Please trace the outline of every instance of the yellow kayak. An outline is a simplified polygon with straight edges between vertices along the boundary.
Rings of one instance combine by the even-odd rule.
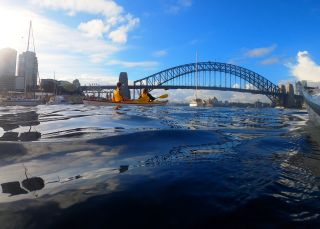
[[[168,102],[168,100],[160,101],[147,102],[143,102],[138,100],[134,100],[119,102],[115,102],[103,100],[88,100],[84,99],[83,102],[85,105],[89,105],[106,106],[113,106],[122,105],[120,106],[126,105],[145,106],[162,106],[167,104]]]

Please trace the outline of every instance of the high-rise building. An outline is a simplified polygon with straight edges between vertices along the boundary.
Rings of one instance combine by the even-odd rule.
[[[13,49],[9,48],[3,48],[5,49],[0,49],[0,77],[15,77],[16,67],[17,51]]]
[[[35,53],[30,51],[26,51],[19,55],[18,70],[18,76],[23,77],[25,77],[26,85],[27,89],[32,89],[36,88],[37,84],[38,68],[38,61]]]
[[[295,82],[295,94],[298,95],[302,95],[302,90],[300,89],[307,87],[307,81],[303,80],[301,81],[299,81]]]
[[[291,83],[287,83],[286,86],[286,90],[287,94],[293,95],[294,93],[294,88],[292,84]]]
[[[17,51],[13,49],[9,48],[5,48],[0,50],[0,91],[9,91],[14,90],[15,86],[15,79],[16,65]]]

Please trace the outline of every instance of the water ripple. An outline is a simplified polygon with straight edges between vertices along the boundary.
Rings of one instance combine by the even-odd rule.
[[[156,221],[161,228],[174,227],[187,227],[210,228],[217,225],[228,227],[238,227],[244,225],[261,228],[302,227],[318,228],[320,217],[320,132],[308,123],[306,111],[277,109],[209,108],[194,109],[184,106],[150,107],[130,107],[115,111],[110,107],[76,106],[39,106],[35,108],[0,108],[0,180],[1,184],[0,203],[0,220],[2,227],[33,227],[37,228],[56,227],[81,227],[90,221],[90,227],[124,227],[133,222],[139,227],[143,221],[150,228]]]

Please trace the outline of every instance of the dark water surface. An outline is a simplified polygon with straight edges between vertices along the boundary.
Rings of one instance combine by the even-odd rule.
[[[212,108],[192,108],[180,106],[154,107],[130,107],[116,111],[109,107],[94,107],[81,105],[71,106],[53,106],[28,107],[0,107],[0,228],[122,228],[126,227],[161,228],[246,228],[250,227],[263,228],[320,228],[320,130],[307,121],[308,117],[306,111],[275,109]]]

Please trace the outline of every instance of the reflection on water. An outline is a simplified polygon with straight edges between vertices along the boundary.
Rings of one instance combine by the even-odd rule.
[[[20,126],[30,126],[39,125],[40,123],[38,119],[39,114],[38,114],[34,111],[27,111],[29,112],[25,112],[10,114],[4,114],[0,116],[0,127],[2,127],[5,131],[12,130],[19,127]]]
[[[11,194],[10,196],[20,195],[21,194],[25,194],[29,192],[35,191],[43,189],[45,185],[44,180],[40,177],[28,177],[27,172],[28,174],[28,172],[27,168],[23,165],[23,166],[25,170],[25,179],[20,182],[18,181],[13,181],[2,183],[1,184],[2,192]]]
[[[6,132],[0,137],[0,141],[35,141],[40,139],[41,137],[41,133],[34,131],[31,131],[27,132],[23,132],[19,134],[18,132]]]
[[[30,177],[32,178],[27,178],[21,182],[21,185],[19,181],[15,181],[3,183],[1,184],[2,192],[5,193],[10,193],[12,197],[14,195],[25,194],[29,192],[43,189],[45,185],[43,179],[39,177]]]
[[[0,144],[0,224],[2,228],[107,228],[135,226],[140,227],[211,228],[217,225],[224,227],[238,227],[242,225],[259,228],[270,227],[303,227],[318,228],[320,218],[320,182],[319,178],[320,156],[319,130],[314,129],[307,120],[306,111],[266,109],[208,108],[195,109],[174,106],[151,108],[132,107],[116,111],[109,107],[75,106],[39,106],[35,108],[20,108],[0,109],[0,125],[3,131]]]
[[[29,111],[27,112],[16,113],[10,114],[2,114],[0,117],[0,128],[1,128],[5,131],[0,138],[0,141],[35,141],[40,139],[42,134],[36,131],[31,131],[32,126],[36,126],[40,124],[40,122],[38,118],[40,116],[34,111]],[[21,133],[13,131],[11,131],[20,127],[29,127],[29,130],[26,132],[21,132]]]

